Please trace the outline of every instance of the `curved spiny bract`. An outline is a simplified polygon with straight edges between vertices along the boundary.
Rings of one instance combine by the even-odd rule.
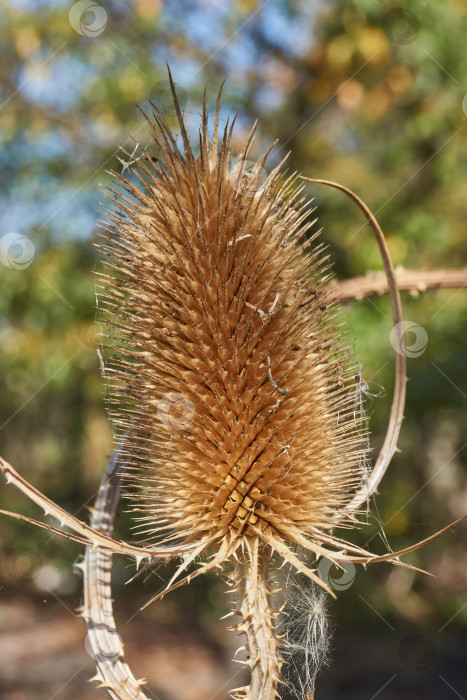
[[[304,546],[318,556],[326,545],[337,548],[336,556],[348,550],[331,537],[336,513],[341,513],[364,477],[366,426],[355,398],[355,369],[347,348],[342,320],[324,288],[330,277],[327,263],[307,220],[307,203],[301,199],[295,176],[286,177],[276,167],[262,183],[265,158],[247,173],[245,164],[251,139],[233,166],[231,148],[232,126],[227,125],[218,144],[218,101],[213,142],[209,143],[205,110],[198,152],[191,149],[176,102],[184,150],[180,150],[161,114],[155,109],[151,130],[162,159],[142,158],[133,167],[139,182],[116,176],[125,193],[109,195],[113,202],[101,245],[110,260],[101,280],[100,308],[104,310],[107,327],[106,368],[111,418],[118,434],[129,433],[123,453],[134,458],[125,478],[137,510],[137,529],[145,541],[190,549],[165,592],[202,572],[241,560],[245,580],[237,585],[245,594],[245,631],[264,645],[278,646],[272,619],[269,642],[265,630],[250,631],[248,619],[259,620],[263,594],[267,587],[265,551],[277,553],[323,587],[328,588],[294,553],[295,546]],[[281,661],[277,652],[274,664],[253,675],[248,697],[275,698]],[[172,583],[191,563],[209,552],[207,563],[183,580]]]

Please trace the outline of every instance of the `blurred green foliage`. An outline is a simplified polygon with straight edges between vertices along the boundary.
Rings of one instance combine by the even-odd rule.
[[[166,61],[171,66],[192,134],[196,132],[204,86],[210,107],[225,76],[222,120],[239,110],[236,141],[238,145],[257,118],[259,122],[254,154],[259,155],[276,137],[280,141],[271,158],[271,167],[290,151],[288,167],[310,176],[338,180],[360,194],[378,215],[396,265],[410,268],[467,266],[463,172],[467,162],[466,9],[461,0],[415,0],[404,5],[366,0],[321,2],[240,0],[228,4],[215,0],[121,0],[102,4],[100,17],[90,10],[72,27],[69,2],[1,1],[0,86],[1,189],[0,237],[13,232],[31,241],[35,252],[22,262],[23,238],[0,266],[0,353],[1,381],[0,432],[2,454],[27,478],[63,506],[83,518],[112,447],[96,350],[94,269],[100,267],[93,244],[103,193],[98,184],[111,185],[110,169],[121,171],[119,144],[132,152],[135,140],[146,147],[150,135],[136,104],[147,110],[150,98],[174,121],[167,95]],[[446,291],[405,298],[405,317],[421,325],[429,335],[426,352],[408,361],[408,401],[398,454],[382,485],[375,512],[359,538],[360,545],[373,535],[372,546],[383,549],[378,533],[381,521],[394,549],[426,536],[466,511],[467,293]],[[417,623],[445,619],[458,610],[465,586],[467,550],[460,529],[412,556],[411,561],[437,574],[436,580],[384,566],[357,574],[358,589],[390,618]],[[388,414],[393,383],[393,350],[390,344],[391,317],[388,299],[370,299],[345,308],[367,385],[373,447],[380,447]],[[358,210],[339,193],[308,185],[305,192],[313,198],[337,276],[342,278],[381,268],[378,251]],[[66,572],[80,549],[2,516],[0,533],[4,584],[34,588],[33,572],[39,558]],[[365,606],[348,604],[357,597],[354,588],[341,593],[337,605],[341,620],[378,622]],[[36,515],[36,509],[11,488],[0,488],[0,507]],[[455,621],[466,620],[466,610]]]

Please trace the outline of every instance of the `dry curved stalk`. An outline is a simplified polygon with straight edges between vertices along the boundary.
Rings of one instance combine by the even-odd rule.
[[[403,418],[406,392],[406,358],[402,352],[396,352],[395,384],[393,399],[386,435],[381,449],[371,473],[340,514],[336,514],[341,518],[346,514],[355,512],[374,494],[397,448],[397,442]],[[353,191],[338,183],[331,181],[310,178],[302,176],[304,180],[333,187],[345,193],[358,205],[365,215],[378,243],[384,267],[390,297],[396,340],[396,347],[404,348],[403,334],[403,316],[401,300],[392,260],[382,231],[375,217],[367,206]]]
[[[399,291],[407,291],[414,295],[432,289],[462,289],[467,288],[467,268],[452,269],[418,270],[408,270],[400,267],[395,269],[395,277]],[[366,297],[386,294],[389,289],[387,278],[384,272],[375,272],[367,275],[354,277],[337,282],[331,282],[328,287],[332,295],[332,299],[343,303],[355,300],[360,300]]]
[[[148,700],[141,687],[144,680],[135,678],[125,661],[123,645],[114,620],[111,592],[112,553],[87,546],[84,561],[76,566],[83,571],[84,581],[84,603],[80,614],[85,620],[88,631],[88,638],[97,668],[97,674],[92,680],[99,681],[99,687],[105,687],[112,698],[116,700]],[[121,457],[121,444],[114,453],[103,476],[93,509],[90,524],[93,529],[112,537],[116,513],[120,497],[121,483],[126,466]]]
[[[57,519],[62,527],[67,527],[77,534],[71,534],[50,525],[22,515],[0,509],[0,513],[29,523],[87,546],[98,547],[104,551],[128,555],[136,559],[138,565],[143,560],[166,560],[192,552],[194,545],[185,546],[181,545],[173,548],[163,547],[156,549],[145,548],[117,541],[94,529],[89,525],[73,516],[52,501],[21,476],[9,463],[0,456],[0,470],[4,473],[7,484],[12,483],[30,499],[43,509],[45,515],[50,515]]]

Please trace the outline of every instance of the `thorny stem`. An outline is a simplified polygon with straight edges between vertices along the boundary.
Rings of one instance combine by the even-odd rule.
[[[83,563],[77,566],[82,569],[84,577],[84,601],[81,616],[85,619],[88,631],[88,638],[97,667],[97,675],[92,679],[100,682],[99,687],[105,687],[113,700],[147,700],[146,695],[141,691],[142,680],[136,680],[124,659],[124,651],[121,639],[117,632],[113,612],[111,593],[111,577],[112,557],[111,553],[87,546]],[[126,465],[122,462],[121,455],[122,443],[113,454],[102,480],[93,509],[90,524],[92,528],[110,537],[113,533],[115,517],[119,501],[122,478]]]
[[[251,676],[249,686],[237,689],[233,697],[243,700],[272,700],[277,696],[277,685],[283,660],[279,651],[279,642],[275,626],[275,618],[278,612],[272,609],[269,575],[270,571],[270,556],[264,551],[265,547],[259,544],[258,538],[251,538],[245,550],[238,554],[238,559],[233,576],[239,597],[239,612],[243,619],[235,629],[245,633],[247,640],[246,648],[249,656],[246,664],[250,667]]]
[[[72,530],[72,533],[68,533],[56,527],[13,512],[0,510],[0,514],[4,514],[19,520],[30,523],[71,540],[76,541],[87,546],[91,545],[110,552],[129,555],[135,558],[138,563],[145,559],[152,560],[167,560],[191,551],[194,545],[181,545],[176,548],[169,548],[147,549],[122,542],[117,542],[110,537],[94,529],[84,522],[78,519],[53,502],[25,479],[4,459],[0,455],[0,469],[3,473],[7,482],[13,484],[29,498],[44,510],[45,515],[51,515],[59,521],[61,527],[65,526]]]
[[[442,269],[430,270],[408,270],[401,268],[396,268],[395,275],[399,291],[407,291],[413,294],[417,294],[432,289],[456,289],[461,290],[467,288],[467,268],[447,270]],[[332,295],[332,299],[343,303],[354,300],[360,300],[365,297],[385,294],[390,290],[385,272],[376,272],[368,275],[355,277],[338,282],[331,283],[328,288]]]

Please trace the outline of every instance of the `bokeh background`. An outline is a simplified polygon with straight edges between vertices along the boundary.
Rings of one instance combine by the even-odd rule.
[[[264,0],[121,0],[71,3],[60,0],[0,0],[0,182],[0,452],[30,481],[69,511],[85,518],[112,447],[96,350],[94,270],[100,265],[94,245],[104,185],[111,186],[110,170],[121,171],[125,157],[118,149],[150,144],[149,133],[137,105],[147,109],[152,99],[176,127],[168,91],[166,61],[171,66],[191,134],[196,134],[204,88],[210,108],[225,77],[222,120],[238,111],[236,148],[257,119],[256,156],[278,138],[268,169],[289,152],[289,167],[310,176],[337,180],[358,192],[377,213],[395,263],[412,269],[467,266],[465,172],[467,161],[467,10],[462,0],[413,0],[407,4],[375,0]],[[339,572],[328,573],[340,592],[328,608],[335,628],[331,666],[318,680],[316,699],[467,698],[465,663],[467,643],[467,529],[462,526],[407,558],[434,576],[385,565],[355,570],[339,584]],[[408,361],[408,401],[397,454],[355,542],[378,549],[408,547],[466,512],[467,289],[404,296],[405,317],[416,324],[416,353]],[[6,700],[107,697],[89,682],[94,663],[86,650],[84,623],[74,615],[81,599],[80,578],[71,572],[81,547],[2,516],[0,527],[0,696]],[[229,661],[238,641],[219,619],[228,607],[223,584],[217,577],[201,581],[138,614],[139,607],[161,584],[162,571],[124,586],[134,570],[126,560],[115,560],[115,600],[120,630],[136,675],[149,677],[148,696],[165,700],[221,700],[239,682],[238,669]],[[393,388],[394,351],[390,344],[391,316],[387,298],[371,298],[345,307],[367,389],[374,455],[382,442]],[[338,280],[381,268],[376,246],[358,210],[339,193],[308,186]],[[0,486],[0,507],[38,517],[38,510],[10,486]],[[118,533],[129,537],[126,516],[121,514]]]

